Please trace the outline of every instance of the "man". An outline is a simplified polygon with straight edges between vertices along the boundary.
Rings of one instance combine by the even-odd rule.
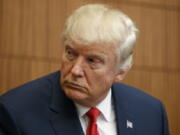
[[[104,5],[96,4],[91,4],[80,7],[67,19],[63,35],[63,39],[64,43],[63,47],[61,71],[56,72],[36,80],[14,89],[0,98],[0,122],[1,132],[6,135],[92,135],[168,135],[168,125],[164,109],[160,101],[146,94],[139,90],[129,86],[124,85],[120,83],[123,79],[131,67],[132,63],[132,57],[133,48],[136,38],[137,29],[131,19],[121,12]]]

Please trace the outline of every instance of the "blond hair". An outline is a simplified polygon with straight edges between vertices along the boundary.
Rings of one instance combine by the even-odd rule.
[[[70,39],[80,44],[84,45],[89,44],[110,45],[112,44],[117,46],[117,51],[115,52],[117,56],[117,64],[119,69],[124,70],[127,68],[131,67],[133,58],[132,51],[133,53],[133,47],[136,40],[137,34],[137,29],[133,22],[130,18],[120,11],[116,9],[114,9],[106,5],[100,4],[90,4],[82,6],[73,12],[66,21],[64,30],[63,35],[65,39]]]

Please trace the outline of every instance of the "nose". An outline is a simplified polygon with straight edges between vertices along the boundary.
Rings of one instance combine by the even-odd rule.
[[[77,76],[75,77],[80,77],[84,76],[84,69],[83,65],[84,67],[83,58],[82,57],[78,57],[72,67],[71,71],[72,75]]]

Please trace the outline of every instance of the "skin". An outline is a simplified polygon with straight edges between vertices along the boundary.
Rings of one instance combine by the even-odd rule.
[[[116,54],[111,52],[115,52],[116,47],[112,45],[101,45],[95,44],[85,45],[81,45],[69,40],[66,40],[65,43],[63,50],[62,56],[61,79],[61,85],[66,95],[75,102],[81,105],[85,106],[90,107],[94,106],[103,100],[106,96],[109,90],[112,85],[112,83],[121,81],[123,79],[126,72],[119,72],[116,67]]]

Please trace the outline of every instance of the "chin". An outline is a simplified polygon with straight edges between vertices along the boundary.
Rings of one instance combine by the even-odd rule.
[[[65,88],[64,91],[67,97],[69,97],[71,99],[76,102],[77,101],[85,99],[88,97],[87,94],[81,91],[73,89]]]

